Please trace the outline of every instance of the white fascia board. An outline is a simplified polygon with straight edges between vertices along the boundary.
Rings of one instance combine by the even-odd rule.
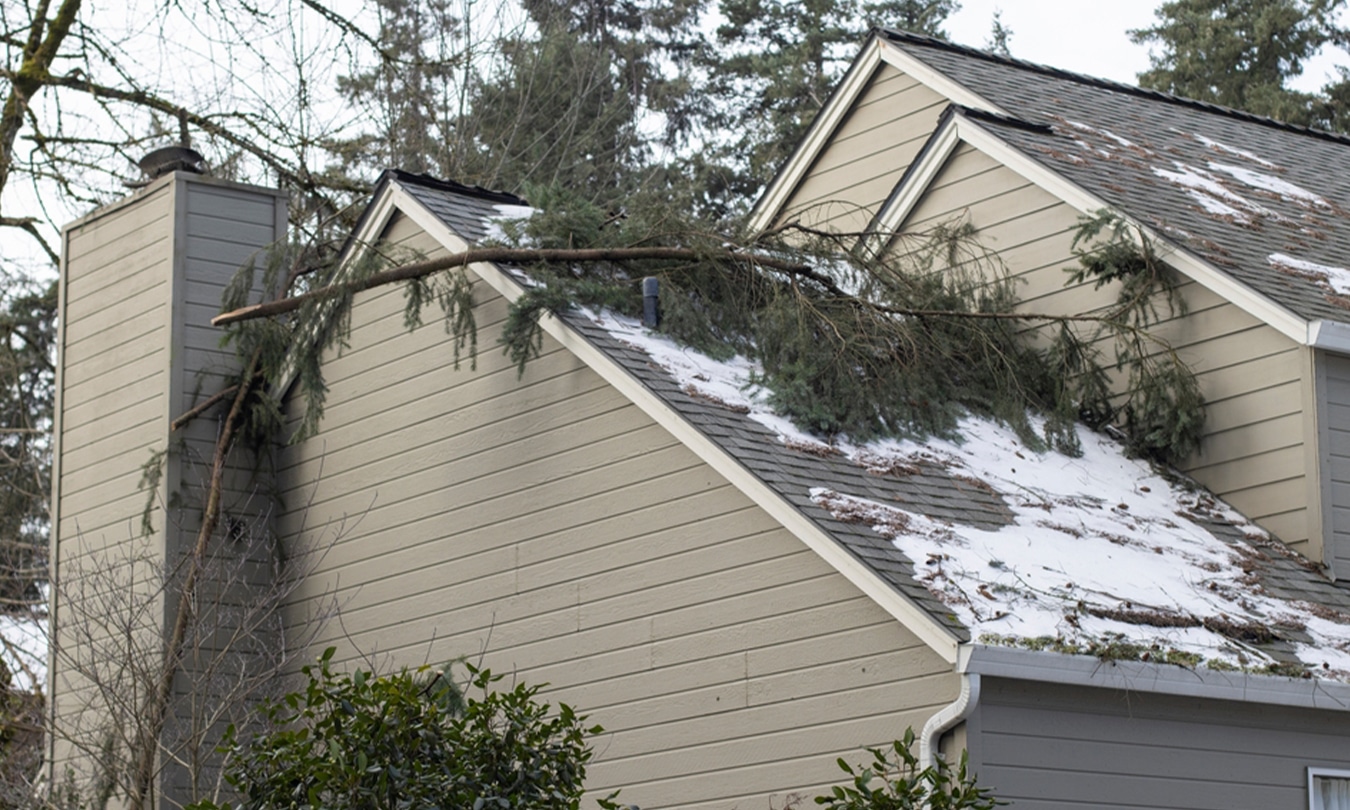
[[[346,271],[349,263],[362,256],[370,246],[376,243],[398,208],[396,200],[399,194],[407,195],[398,185],[396,181],[390,180],[379,197],[371,202],[368,216],[359,231],[353,233],[345,254],[339,258],[340,268],[336,274],[340,277]]]
[[[1244,311],[1300,344],[1308,342],[1308,322],[1248,287],[1194,254],[1175,246],[1173,251],[1166,256],[1167,263]],[[1015,148],[966,117],[957,115],[957,131],[960,139],[993,158],[1011,170],[1083,213],[1090,213],[1104,209],[1116,210],[1111,205]],[[1124,219],[1155,243],[1173,245],[1152,228],[1129,217]]]
[[[949,663],[955,664],[960,640],[925,611],[841,547],[817,525],[686,420],[624,368],[559,319],[546,313],[539,321],[543,330],[577,357],[753,501]],[[450,251],[459,252],[469,249],[468,243],[398,186],[391,183],[392,197],[399,210]],[[524,293],[522,285],[493,263],[477,263],[470,266],[481,279],[510,302]]]
[[[1132,661],[1105,661],[1095,657],[968,644],[960,648],[957,670],[962,673],[1037,682],[1111,689],[1324,710],[1350,712],[1350,684],[1312,679],[1301,679],[1236,672],[1224,672],[1203,668],[1189,669],[1174,665]]]
[[[927,87],[959,105],[1005,114],[1004,110],[878,35],[872,34],[827,105],[818,116],[805,138],[756,203],[748,220],[751,232],[760,232],[770,227],[792,193],[796,189],[869,83],[881,63],[889,64]]]
[[[906,172],[877,215],[875,221],[861,241],[870,251],[872,255],[880,255],[886,251],[897,232],[926,193],[932,183],[960,142],[956,122],[959,117],[953,116],[930,140],[923,150],[921,159]]]
[[[397,192],[406,195],[392,180],[379,197],[371,202],[366,219],[360,230],[352,234],[350,242],[338,260],[338,268],[334,275],[334,281],[340,280],[350,269],[352,263],[360,258],[376,242],[397,209],[395,200]],[[278,402],[290,388],[298,371],[292,353],[283,366],[277,381],[272,387],[271,394]],[[314,333],[312,328],[309,335],[303,336],[299,342],[308,342]]]
[[[750,231],[755,234],[768,228],[805,176],[872,78],[881,60],[882,43],[874,33],[868,40],[825,107],[817,116],[806,136],[755,204],[748,219]]]
[[[899,70],[930,89],[942,95],[955,104],[1011,117],[1009,112],[1000,107],[944,74],[924,61],[911,55],[894,43],[883,41],[880,57],[882,61]]]
[[[1306,343],[1314,348],[1328,351],[1344,355],[1350,355],[1350,324],[1322,319],[1315,321],[1309,322]]]

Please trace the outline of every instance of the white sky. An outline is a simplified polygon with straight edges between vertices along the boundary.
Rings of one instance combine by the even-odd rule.
[[[1004,25],[1012,30],[1011,52],[1016,57],[1089,75],[1134,84],[1136,74],[1148,68],[1148,53],[1145,47],[1131,43],[1126,33],[1129,29],[1146,27],[1154,21],[1153,13],[1163,0],[961,0],[962,9],[947,21],[946,29],[955,42],[982,48],[988,42],[994,10],[1002,9]],[[1308,65],[1297,87],[1304,90],[1318,90],[1333,73],[1334,64],[1350,65],[1350,57],[1340,51],[1323,55]]]

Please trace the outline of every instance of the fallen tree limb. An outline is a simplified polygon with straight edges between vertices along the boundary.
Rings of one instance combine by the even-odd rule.
[[[481,262],[517,264],[614,262],[648,260],[684,261],[704,259],[718,259],[755,265],[810,279],[826,285],[840,295],[848,295],[835,286],[832,280],[805,264],[776,257],[733,250],[714,252],[680,247],[655,246],[647,247],[579,249],[480,248],[391,268],[357,281],[335,284],[310,291],[301,295],[249,306],[219,315],[212,319],[212,325],[219,326],[294,311],[309,302],[374,288],[397,282],[417,279],[442,271]]]
[[[1035,313],[913,309],[889,306],[865,300],[843,290],[828,276],[805,264],[770,255],[732,249],[712,251],[670,246],[579,249],[480,248],[399,266],[375,273],[364,279],[321,287],[300,295],[247,306],[215,316],[211,325],[221,326],[295,311],[310,302],[362,291],[402,281],[409,281],[447,270],[482,262],[517,264],[615,262],[645,260],[685,261],[696,260],[719,260],[757,266],[817,282],[839,300],[885,314],[919,318],[962,318],[984,320],[1013,320],[1059,322],[1116,322],[1115,313],[1101,314],[1058,315]]]

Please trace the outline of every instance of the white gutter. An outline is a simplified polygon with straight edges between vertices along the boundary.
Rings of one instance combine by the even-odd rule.
[[[981,677],[979,673],[961,672],[961,691],[955,701],[938,711],[925,724],[920,735],[919,768],[937,767],[936,757],[941,735],[967,719],[974,711],[978,703],[980,693]],[[962,667],[958,663],[958,671]],[[963,647],[962,652],[968,649]]]
[[[1350,712],[1350,684],[1315,678],[1299,678],[1213,670],[1203,667],[1192,669],[1174,665],[1134,661],[1104,661],[1096,657],[976,645],[962,645],[956,671],[969,675],[980,675],[1039,682],[1174,695],[1186,697],[1334,711]]]
[[[1350,325],[1330,320],[1318,320],[1308,323],[1307,345],[1320,349],[1327,350],[1342,354],[1350,354]]]

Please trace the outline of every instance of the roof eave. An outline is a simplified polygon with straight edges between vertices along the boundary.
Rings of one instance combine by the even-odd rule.
[[[1091,656],[987,646],[973,643],[961,645],[957,665],[958,672],[1036,682],[1120,690],[1323,710],[1350,712],[1350,684],[1311,678],[1300,679],[1232,671],[1221,671],[1200,667],[1192,669],[1175,665],[1126,660],[1105,660]]]

